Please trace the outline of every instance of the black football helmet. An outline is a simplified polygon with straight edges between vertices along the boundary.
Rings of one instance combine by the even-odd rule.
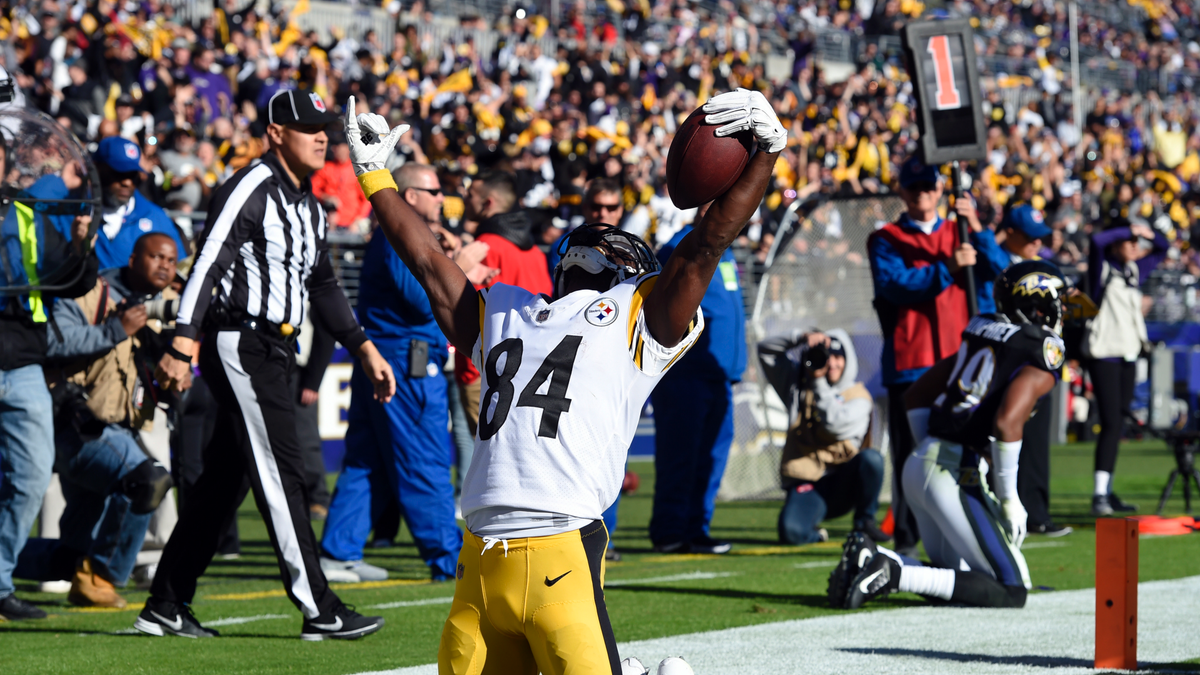
[[[1063,305],[1070,285],[1056,264],[1043,260],[1026,260],[1011,266],[995,280],[993,292],[998,311],[1014,322],[1043,326],[1053,330],[1057,335],[1062,335]]]
[[[560,241],[557,250],[560,260],[554,271],[554,285],[556,294],[561,296],[563,291],[562,284],[566,271],[574,267],[579,267],[591,274],[611,273],[613,277],[610,288],[628,279],[647,273],[659,271],[661,267],[649,246],[639,237],[609,225],[597,223],[581,226]]]

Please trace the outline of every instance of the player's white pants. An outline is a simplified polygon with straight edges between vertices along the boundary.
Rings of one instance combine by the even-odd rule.
[[[931,560],[936,566],[965,571],[972,570],[988,574],[1004,585],[1031,587],[1028,569],[1023,556],[1001,524],[999,502],[981,479],[979,466],[983,463],[974,452],[967,452],[966,463],[962,446],[930,437],[923,441],[906,461],[902,473],[904,492],[916,518],[920,535]]]

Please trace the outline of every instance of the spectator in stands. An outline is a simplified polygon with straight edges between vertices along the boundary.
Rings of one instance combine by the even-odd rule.
[[[176,129],[170,133],[168,146],[158,152],[164,172],[165,205],[169,208],[189,213],[198,209],[207,192],[207,187],[204,183],[204,167],[196,154],[197,141],[194,134],[188,129]]]
[[[737,267],[732,251],[725,250],[701,303],[706,328],[697,342],[663,378],[651,394],[655,423],[655,461],[656,479],[649,535],[657,552],[727,554],[732,544],[714,539],[709,533],[715,500],[733,439],[734,425],[732,384],[740,380],[746,365],[745,318]],[[664,263],[692,228],[688,224],[657,252],[658,259]],[[695,217],[703,217],[703,209]]]
[[[323,168],[314,173],[311,179],[314,195],[324,203],[334,226],[347,229],[357,233],[366,233],[370,226],[369,218],[371,210],[370,203],[364,198],[350,163],[349,147],[343,133],[332,133],[330,140],[330,160],[326,162]]]
[[[939,216],[937,210],[943,191],[942,178],[936,167],[913,158],[904,163],[899,176],[900,192],[908,211],[896,222],[884,226],[868,239],[868,250],[875,287],[875,304],[883,331],[882,379],[888,390],[888,418],[894,476],[898,475],[905,459],[912,453],[913,439],[902,398],[909,386],[935,363],[957,352],[968,320],[965,274],[974,271],[981,312],[992,309],[991,282],[1008,264],[1008,258],[997,245],[991,231],[982,227],[968,198],[958,201],[958,216],[970,220],[971,242],[960,242],[958,228]],[[914,553],[918,538],[915,520],[908,508],[898,481],[894,481],[892,506],[897,550],[907,555]]]
[[[161,232],[173,238],[179,251],[187,251],[176,227],[163,209],[146,199],[134,186],[142,176],[141,153],[136,143],[119,137],[109,137],[101,141],[93,157],[100,180],[103,204],[95,249],[102,270],[127,265],[136,241],[147,232]]]
[[[806,544],[829,539],[820,522],[854,511],[853,528],[882,543],[892,539],[880,530],[875,519],[884,473],[883,459],[879,452],[866,446],[874,400],[863,384],[856,381],[858,366],[852,339],[843,329],[836,329],[826,332],[795,333],[762,341],[757,347],[762,372],[789,412],[789,427],[780,466],[781,480],[787,496],[777,524],[781,543]]]
[[[1088,263],[1088,279],[1092,297],[1099,307],[1099,312],[1086,330],[1083,348],[1089,358],[1088,369],[1091,376],[1101,429],[1095,448],[1095,468],[1092,513],[1097,516],[1136,511],[1137,507],[1122,500],[1114,493],[1112,477],[1124,424],[1129,415],[1135,382],[1137,360],[1148,351],[1141,286],[1154,268],[1166,258],[1168,244],[1164,236],[1142,222],[1132,223],[1129,219],[1117,217],[1108,229],[1093,235]]]
[[[139,445],[137,433],[153,421],[157,408],[152,402],[166,398],[142,390],[141,363],[155,360],[166,341],[158,334],[159,320],[148,324],[148,309],[141,299],[178,299],[169,285],[175,278],[176,247],[167,234],[148,233],[137,240],[128,267],[112,271],[134,295],[124,296],[108,278],[100,278],[91,292],[76,299],[59,302],[54,309],[57,329],[49,332],[48,356],[55,364],[47,373],[56,407],[56,465],[66,500],[59,540],[32,540],[22,555],[16,574],[41,581],[73,579],[68,599],[72,605],[123,608],[127,604],[114,587],[125,585],[137,559],[152,514],[173,484],[169,470],[148,456]]]

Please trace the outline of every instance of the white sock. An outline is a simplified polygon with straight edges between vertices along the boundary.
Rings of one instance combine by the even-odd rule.
[[[1105,496],[1109,494],[1110,490],[1111,473],[1106,471],[1101,471],[1097,470],[1094,475],[1094,495],[1099,496]]]
[[[903,592],[909,592],[950,600],[953,593],[955,582],[955,570],[927,567],[918,567],[904,566],[901,570],[898,589]]]

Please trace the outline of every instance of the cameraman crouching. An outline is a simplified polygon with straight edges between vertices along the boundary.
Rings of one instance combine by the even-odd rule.
[[[55,406],[56,471],[60,474],[66,506],[60,522],[61,540],[31,540],[20,557],[16,576],[44,581],[72,579],[68,601],[75,605],[122,608],[127,604],[114,587],[126,584],[137,558],[152,514],[173,484],[169,472],[146,455],[137,434],[151,422],[160,394],[154,390],[149,366],[161,357],[161,320],[173,320],[173,312],[160,301],[179,297],[168,287],[175,275],[176,244],[170,236],[151,232],[137,239],[128,267],[110,270],[87,295],[57,303],[49,336],[48,358],[56,365],[45,372]]]
[[[867,533],[875,542],[891,539],[877,528],[875,518],[884,471],[882,455],[872,449],[861,449],[870,427],[873,401],[865,386],[855,381],[858,366],[853,345],[846,331],[836,329],[828,332],[796,333],[789,337],[780,336],[759,342],[758,353],[763,373],[789,410],[789,426],[780,468],[786,500],[779,518],[778,529],[781,543],[804,544],[827,540],[828,534],[818,526],[824,519],[838,517],[854,509],[854,530]]]

